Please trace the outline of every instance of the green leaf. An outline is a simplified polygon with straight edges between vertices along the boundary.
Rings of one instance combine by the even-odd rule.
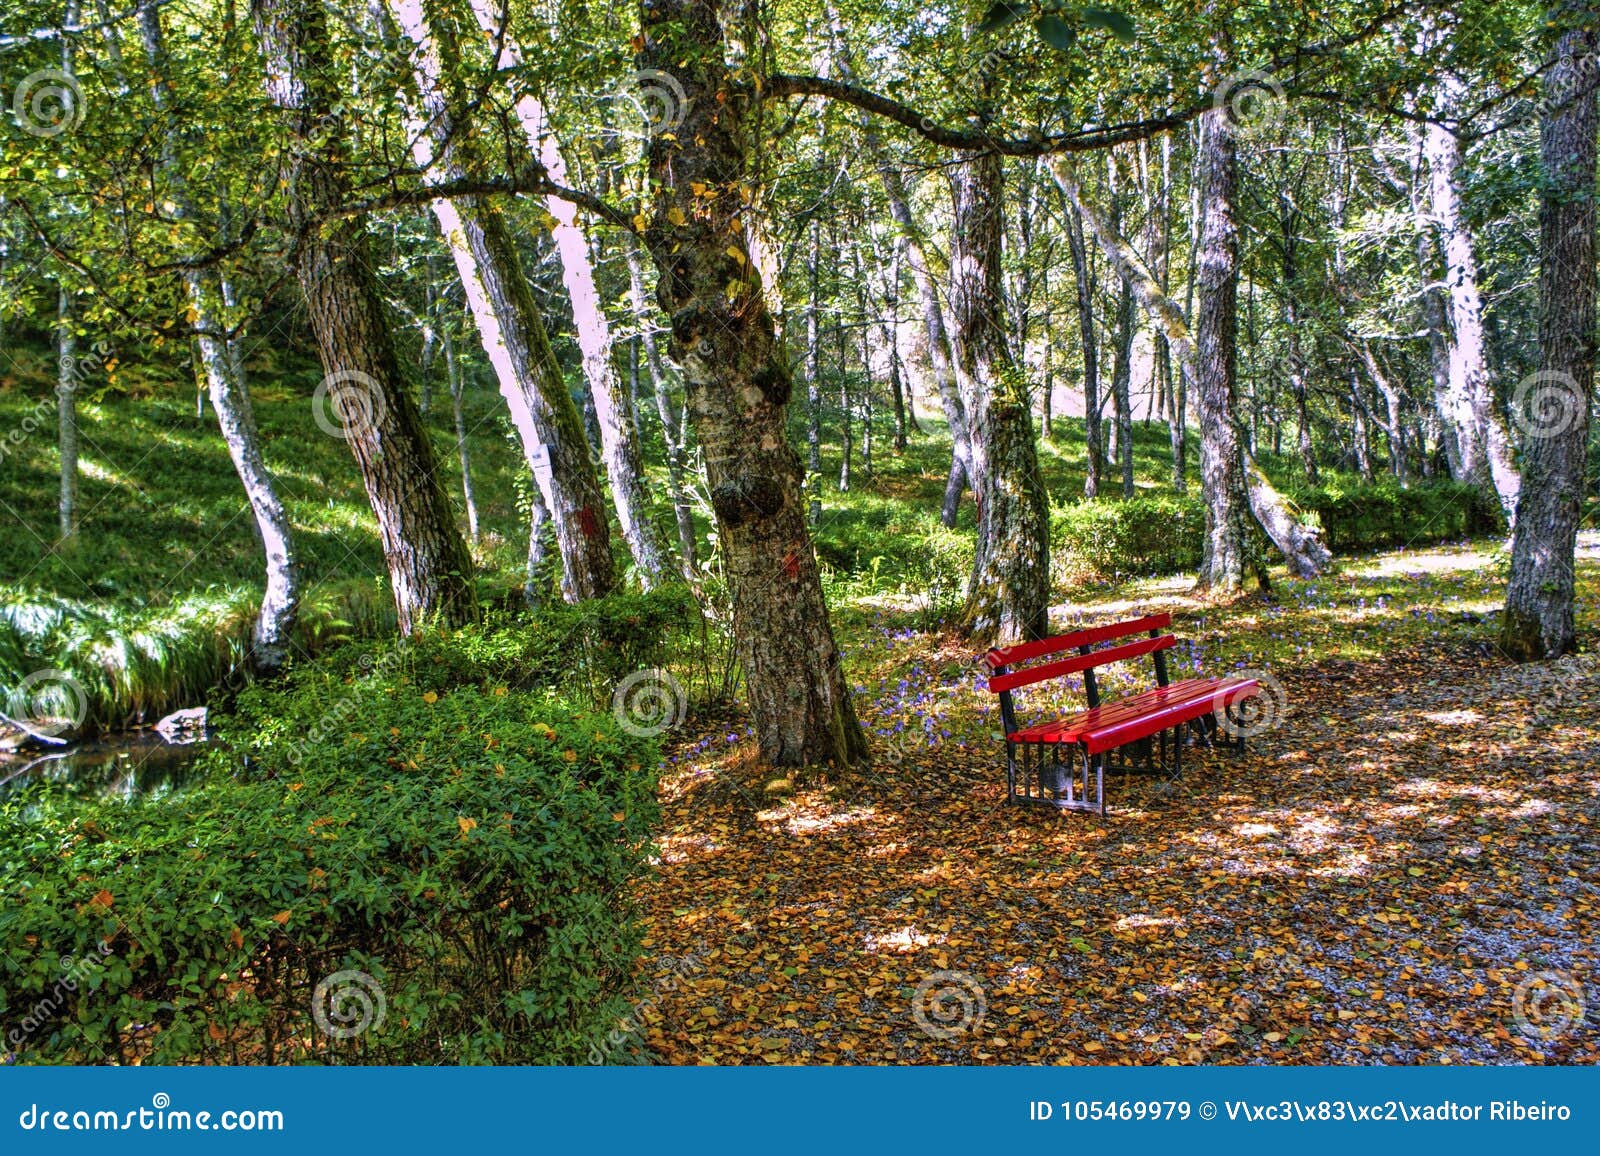
[[[1003,0],[991,7],[975,29],[976,33],[983,34],[998,31],[1012,24],[1027,14],[1028,10],[1025,5],[1007,0]]]
[[[1036,22],[1035,27],[1040,38],[1053,48],[1063,52],[1070,51],[1076,39],[1076,32],[1059,16],[1045,15]]]
[[[1130,17],[1118,11],[1095,7],[1089,7],[1082,10],[1081,17],[1084,24],[1104,29],[1123,42],[1130,43],[1134,41],[1136,34],[1134,22]]]

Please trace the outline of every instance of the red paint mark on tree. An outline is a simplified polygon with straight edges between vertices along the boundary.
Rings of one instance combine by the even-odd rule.
[[[800,571],[800,562],[799,557],[796,551],[790,550],[786,555],[783,561],[783,568],[787,575],[792,578],[798,578]]]
[[[581,533],[585,539],[592,540],[599,536],[600,529],[599,524],[593,509],[587,506],[580,509],[578,513],[578,522]]]

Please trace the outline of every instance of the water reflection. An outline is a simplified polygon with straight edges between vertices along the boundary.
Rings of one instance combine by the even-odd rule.
[[[158,798],[180,792],[197,774],[196,763],[201,754],[216,744],[207,739],[184,743],[170,743],[154,732],[138,732],[85,743],[59,751],[0,752],[0,798],[10,798],[44,782],[64,785],[83,798]]]

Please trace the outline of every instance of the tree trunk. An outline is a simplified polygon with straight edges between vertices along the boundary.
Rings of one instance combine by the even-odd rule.
[[[1083,383],[1085,422],[1086,467],[1084,493],[1087,498],[1098,498],[1101,478],[1104,468],[1100,410],[1101,406],[1098,379],[1098,347],[1095,320],[1095,288],[1081,221],[1069,211],[1066,215],[1066,230],[1075,279],[1084,378]]]
[[[1396,479],[1403,481],[1407,478],[1409,468],[1407,460],[1408,446],[1401,394],[1379,364],[1368,341],[1362,340],[1359,345],[1363,364],[1371,381],[1383,397],[1387,418],[1382,424],[1389,447],[1390,469]]]
[[[1282,285],[1288,377],[1296,414],[1297,448],[1306,482],[1313,487],[1319,484],[1318,467],[1314,449],[1308,403],[1308,387],[1300,340],[1299,289],[1297,283],[1298,210],[1285,189],[1280,204],[1280,242],[1282,250]]]
[[[610,326],[596,286],[589,242],[578,221],[576,207],[554,195],[545,197],[544,206],[556,223],[550,230],[561,263],[563,280],[571,306],[585,379],[593,402],[606,475],[620,526],[645,589],[661,582],[667,567],[660,536],[650,518],[633,405],[613,366]],[[524,88],[514,107],[529,144],[550,180],[559,185],[568,184],[565,160],[542,103]],[[501,25],[502,6],[498,0],[473,0],[472,7],[481,29],[498,47],[501,68],[514,69],[522,65],[521,50]],[[421,0],[399,0],[403,5],[421,7]]]
[[[804,373],[807,390],[807,405],[808,487],[810,495],[808,521],[813,526],[820,523],[822,512],[821,416],[822,404],[820,377],[820,362],[821,354],[819,269],[820,259],[820,225],[814,217],[809,225],[810,241],[807,263],[808,298],[805,316],[806,348],[804,362]]]
[[[579,417],[547,335],[510,230],[498,206],[482,197],[433,200],[431,207],[455,263],[486,354],[493,368],[551,518],[563,567],[563,596],[573,602],[608,594],[616,582],[605,506]],[[455,41],[448,26],[425,20],[419,0],[391,0],[396,21],[413,46],[412,61],[417,93],[407,121],[413,157],[429,182],[456,180],[481,173],[469,125],[462,118],[465,96],[454,88]]]
[[[319,216],[351,199],[343,166],[341,107],[344,94],[335,87],[336,71],[324,55],[330,40],[324,9],[309,0],[251,0],[257,39],[265,62],[267,98],[282,112],[291,136],[290,166],[282,187],[287,191],[291,234],[305,239],[294,265],[325,371],[323,400],[330,401],[358,466],[378,524],[401,631],[408,634],[432,618],[453,625],[476,615],[470,556],[452,515],[419,414],[403,379],[375,276],[363,224],[347,218],[321,223]]]
[[[77,354],[76,320],[71,295],[64,285],[59,288],[56,324],[58,447],[60,462],[58,496],[58,530],[60,542],[69,546],[75,542],[78,528],[79,460],[79,431],[76,397],[80,373]]]
[[[902,248],[897,239],[891,239],[886,267],[875,243],[875,253],[883,273],[883,310],[878,319],[878,327],[887,352],[893,423],[893,447],[897,453],[902,453],[907,449],[908,417],[897,339]]]
[[[1524,485],[1520,491],[1512,538],[1512,558],[1500,639],[1503,651],[1516,660],[1552,658],[1577,649],[1574,613],[1575,544],[1584,492],[1590,408],[1594,392],[1596,344],[1596,135],[1599,122],[1593,63],[1600,44],[1600,14],[1592,0],[1565,0],[1555,12],[1559,33],[1552,66],[1546,74],[1541,135],[1543,171],[1540,222],[1540,370],[1530,396],[1525,384],[1517,401],[1525,405]]]
[[[58,529],[60,546],[69,547],[75,543],[78,531],[79,465],[79,425],[77,409],[77,389],[81,375],[77,355],[76,319],[73,297],[63,282],[58,285],[58,301],[56,323],[58,447],[59,456]],[[74,76],[74,38],[63,36],[61,40],[61,71],[70,81]],[[67,0],[64,23],[77,24],[79,8],[75,0]]]
[[[624,239],[624,251],[629,273],[632,305],[666,447],[669,497],[673,505],[683,574],[692,583],[698,576],[697,539],[687,484],[688,464],[686,460],[685,431],[672,402],[665,370],[645,289],[643,263],[636,236],[629,232]]]
[[[1133,420],[1131,394],[1131,369],[1135,324],[1134,298],[1127,280],[1121,280],[1118,287],[1115,342],[1112,381],[1112,394],[1115,409],[1117,440],[1117,459],[1120,471],[1123,498],[1134,497]]]
[[[554,554],[554,534],[549,513],[539,489],[536,485],[531,491],[530,520],[524,589],[524,602],[530,610],[536,611],[541,608],[552,585],[551,559]]]
[[[1461,180],[1462,152],[1460,142],[1449,127],[1430,121],[1423,131],[1433,223],[1438,232],[1445,263],[1445,300],[1448,308],[1447,365],[1450,395],[1461,408],[1461,423],[1469,429],[1473,449],[1463,460],[1470,479],[1484,484],[1496,496],[1509,522],[1514,517],[1520,483],[1510,440],[1493,389],[1486,357],[1481,297],[1473,239],[1462,208]],[[1462,101],[1461,84],[1446,72],[1438,83],[1439,113],[1449,116]]]
[[[1207,502],[1207,538],[1200,578],[1202,586],[1224,592],[1242,589],[1247,572],[1253,568],[1248,520],[1249,506],[1235,416],[1238,233],[1234,214],[1236,159],[1233,127],[1225,109],[1213,108],[1202,115],[1202,219],[1197,257],[1196,400],[1201,430],[1201,488]]]
[[[1026,381],[1007,347],[1000,315],[1003,199],[1002,168],[998,154],[980,153],[949,169],[952,200],[950,305],[957,377],[970,428],[973,486],[979,514],[976,557],[962,621],[974,638],[984,641],[1037,638],[1047,633],[1049,586],[1047,506],[1039,471]]]
[[[453,337],[446,327],[440,337],[446,364],[448,385],[452,401],[452,414],[462,481],[462,489],[470,539],[475,544],[479,537],[479,519],[475,488],[472,475],[469,447],[463,407],[464,397],[464,384]]]
[[[1449,323],[1439,272],[1441,260],[1429,210],[1422,128],[1412,127],[1412,175],[1410,196],[1413,220],[1415,224],[1422,318],[1428,337],[1434,412],[1438,421],[1438,441],[1453,479],[1464,479],[1477,472],[1476,441],[1465,418],[1466,404],[1452,392]]]
[[[252,633],[251,668],[269,674],[280,670],[288,658],[300,602],[299,583],[291,528],[273,479],[264,462],[249,392],[241,371],[241,360],[226,327],[227,293],[222,277],[212,269],[187,268],[183,276],[191,330],[198,346],[208,394],[232,462],[246,494],[265,556],[265,589]],[[161,149],[162,173],[170,183],[176,218],[192,222],[197,217],[176,147],[173,88],[158,7],[152,0],[143,0],[138,9],[138,24],[151,76],[152,103],[166,121]]]
[[[801,461],[787,440],[785,415],[793,384],[761,287],[744,254],[730,253],[729,237],[744,235],[744,216],[752,210],[740,193],[749,168],[751,94],[730,74],[716,0],[651,0],[640,5],[642,40],[638,65],[673,75],[685,98],[673,104],[673,131],[654,134],[646,152],[655,198],[644,235],[659,274],[658,298],[668,316],[707,473],[734,610],[734,633],[762,759],[775,765],[850,764],[867,758],[867,741],[857,720],[832,630],[806,520]]]
[[[1349,371],[1352,409],[1353,447],[1360,475],[1364,483],[1370,484],[1375,480],[1371,456],[1371,443],[1368,405],[1363,393],[1360,378],[1356,368],[1352,365]]]

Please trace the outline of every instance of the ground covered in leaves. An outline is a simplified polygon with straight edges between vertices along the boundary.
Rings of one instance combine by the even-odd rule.
[[[1195,601],[1179,580],[1091,590],[1051,615],[1055,630],[1164,608],[1175,613],[1180,672],[1264,669],[1276,680],[1276,725],[1239,756],[1201,754],[1172,786],[1111,778],[1107,819],[1007,807],[997,715],[972,654],[955,640],[901,629],[905,606],[874,605],[846,627],[848,662],[878,756],[872,771],[778,777],[758,764],[743,720],[679,735],[664,782],[659,872],[646,897],[652,955],[634,1024],[655,1061],[675,1063],[1597,1063],[1600,1049],[1600,662],[1590,656],[1515,667],[1491,646],[1502,582],[1489,549],[1465,546],[1352,560],[1333,578],[1277,584],[1273,597],[1220,606]],[[1580,553],[1580,632],[1592,641],[1600,627],[1600,543],[1587,536]],[[1044,716],[1079,704],[1078,686],[1021,699],[1024,713]]]

